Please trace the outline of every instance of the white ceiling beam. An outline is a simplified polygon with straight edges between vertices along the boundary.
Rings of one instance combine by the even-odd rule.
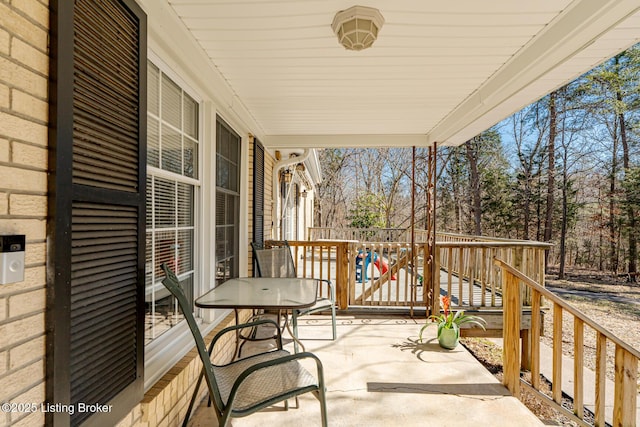
[[[371,135],[360,134],[354,135],[343,134],[339,135],[268,135],[263,138],[261,142],[270,149],[288,149],[311,148],[348,148],[395,147],[426,146],[428,141],[426,135],[412,134],[388,135],[375,134]]]
[[[491,125],[485,116],[491,116],[492,110],[500,108],[501,104],[557,67],[561,65],[584,50],[606,32],[639,10],[640,6],[637,0],[581,0],[575,4],[547,27],[544,31],[493,75],[485,84],[470,96],[454,110],[429,133],[429,140],[458,145],[475,135],[480,127],[485,128]],[[523,97],[520,104],[512,106],[510,113],[514,112],[535,100]],[[538,99],[547,93],[538,93]],[[501,119],[498,115],[494,115],[497,122]],[[546,89],[553,90],[558,84]],[[574,77],[567,76],[567,82]]]

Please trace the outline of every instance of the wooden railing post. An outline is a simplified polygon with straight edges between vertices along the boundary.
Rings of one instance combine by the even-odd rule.
[[[349,245],[348,242],[342,242],[337,245],[336,252],[337,264],[336,297],[338,308],[345,311],[348,307],[349,285],[349,253],[348,249]]]
[[[348,297],[347,306],[350,304],[355,302],[356,298],[356,254],[357,250],[355,242],[348,242],[347,245],[347,252],[349,271],[348,284],[348,288],[347,293]]]
[[[630,353],[620,346],[616,344],[615,355],[615,384],[614,399],[613,422],[613,426],[635,426],[636,421],[637,401],[637,386],[638,360]]]
[[[517,277],[509,272],[505,271],[503,275],[503,289],[504,293],[503,300],[503,368],[504,374],[503,383],[511,393],[514,396],[519,398],[520,394],[520,322],[521,310],[519,281]]]

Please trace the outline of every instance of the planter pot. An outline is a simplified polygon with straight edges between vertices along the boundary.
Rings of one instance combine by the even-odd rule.
[[[439,344],[442,348],[449,349],[455,349],[459,342],[459,329],[452,329],[442,328],[439,330],[438,339]]]

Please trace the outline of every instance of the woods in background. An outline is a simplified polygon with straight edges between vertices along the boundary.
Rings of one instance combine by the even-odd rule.
[[[548,255],[548,265],[558,266],[559,276],[563,277],[567,266],[585,267],[626,275],[632,281],[637,281],[638,241],[640,222],[640,48],[634,47],[618,55],[590,72],[516,113],[507,119],[458,147],[439,146],[437,154],[436,189],[438,231],[553,242],[555,246]],[[324,181],[320,186],[315,227],[375,227],[404,228],[410,225],[412,148],[385,148],[381,149],[325,149],[321,154]],[[427,149],[418,147],[416,159],[415,227],[423,228],[426,220]]]

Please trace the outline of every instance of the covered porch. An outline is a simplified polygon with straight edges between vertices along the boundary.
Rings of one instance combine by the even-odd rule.
[[[435,337],[435,328],[429,328],[424,342],[418,342],[418,332],[425,319],[416,320],[406,316],[379,316],[369,315],[341,315],[338,320],[338,340],[327,340],[330,319],[317,316],[303,320],[300,325],[300,334],[307,349],[320,357],[324,365],[327,390],[328,421],[330,426],[470,426],[539,426],[544,424],[515,397],[461,345],[451,351],[440,348]],[[287,412],[280,404],[251,416],[231,420],[234,427],[264,426],[274,425],[295,427],[321,425],[318,401],[308,394],[300,398],[300,407],[296,408],[293,399]],[[204,400],[188,424],[192,427],[216,426],[216,417]]]
[[[286,165],[297,171],[312,150],[332,147],[428,147],[434,154],[440,145],[457,145],[639,40],[640,6],[636,0],[545,0],[526,4],[509,1],[437,3],[416,0],[370,1],[367,5],[382,10],[385,26],[374,48],[363,52],[346,51],[337,43],[330,22],[341,11],[354,4],[346,1],[113,0],[97,2],[37,1],[39,14],[20,2],[3,3],[2,32],[10,35],[1,54],[6,82],[1,113],[8,126],[1,139],[5,231],[27,235],[25,280],[1,287],[0,402],[113,403],[114,412],[107,414],[8,413],[0,415],[0,425],[178,426],[185,410],[184,396],[200,370],[195,358],[188,356],[192,343],[171,302],[164,307],[162,293],[147,299],[161,279],[157,274],[160,261],[171,260],[194,299],[231,277],[250,276],[252,273],[250,241],[282,238]],[[536,335],[521,354],[519,316],[506,318],[510,375],[506,390],[463,349],[442,352],[435,343],[416,344],[419,320],[341,318],[336,342],[308,340],[308,349],[319,354],[328,366],[330,425],[532,425],[540,424],[517,401],[521,359],[536,369]],[[396,275],[412,296],[409,305],[437,311],[437,298],[414,299],[418,276],[433,278],[444,267],[437,262],[459,262],[447,270],[446,282],[436,281],[465,303],[463,279],[485,288],[510,283],[512,313],[520,313],[520,294],[514,289],[532,275],[516,255],[507,281],[463,268],[462,259],[478,259],[481,272],[498,271],[490,268],[501,243],[458,243],[455,250],[440,250],[435,239],[424,245],[421,272],[415,262]],[[635,417],[636,375],[639,354],[616,341],[617,409],[622,424]],[[303,400],[301,409],[269,411],[233,423],[236,425],[313,425],[317,402]],[[197,312],[205,334],[230,322],[228,312]],[[158,306],[175,310],[160,313],[172,329],[156,334],[145,331],[145,313],[154,320]],[[375,309],[387,300],[371,273],[370,300]],[[532,300],[539,313],[542,283],[533,276]],[[352,283],[336,260],[336,283]],[[598,329],[599,354],[604,354],[609,337]],[[105,54],[105,47],[115,40],[123,44],[115,55]],[[121,112],[107,96],[131,100]],[[341,308],[349,305],[351,288],[339,294]],[[132,38],[125,44],[118,29],[125,26]],[[582,347],[581,333],[576,333],[576,348]],[[98,66],[85,67],[85,55]],[[85,132],[85,118],[96,132]],[[131,62],[122,68],[121,52]],[[315,182],[303,183],[310,194]],[[396,251],[399,269],[404,255]]]

